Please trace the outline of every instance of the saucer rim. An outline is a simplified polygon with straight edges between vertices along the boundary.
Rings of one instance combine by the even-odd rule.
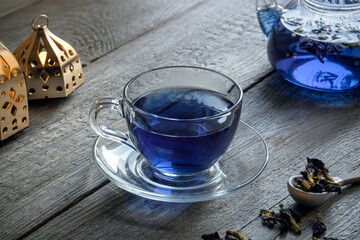
[[[128,192],[136,195],[142,197],[153,200],[165,202],[182,203],[200,202],[205,201],[216,199],[229,194],[249,184],[259,177],[266,167],[268,163],[269,157],[269,149],[267,144],[265,140],[260,133],[251,126],[243,121],[238,121],[245,126],[244,127],[248,128],[254,132],[258,137],[257,141],[261,140],[265,154],[264,162],[260,169],[256,171],[254,175],[239,185],[237,185],[229,189],[225,189],[211,194],[205,195],[195,196],[183,195],[185,196],[178,195],[175,197],[172,195],[165,195],[149,191],[121,178],[120,178],[110,170],[108,168],[101,159],[96,156],[97,152],[97,146],[100,140],[103,139],[108,140],[101,136],[97,137],[93,145],[92,152],[92,157],[94,162],[103,175],[117,186],[122,189]],[[117,142],[120,144],[124,144],[125,143]],[[110,141],[114,141],[109,139],[108,139]]]

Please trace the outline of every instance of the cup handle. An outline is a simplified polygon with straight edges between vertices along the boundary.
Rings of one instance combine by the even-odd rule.
[[[113,129],[99,123],[97,117],[98,119],[98,115],[102,110],[107,109],[117,112],[121,117],[125,118],[124,117],[122,109],[122,100],[120,100],[112,98],[104,98],[100,99],[95,102],[90,110],[89,116],[90,120],[90,124],[93,130],[99,135],[106,138],[119,142],[123,143],[135,149],[133,145],[131,144],[129,140],[128,135],[118,130]]]

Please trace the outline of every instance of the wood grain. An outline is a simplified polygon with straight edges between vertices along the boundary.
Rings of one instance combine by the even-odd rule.
[[[1,8],[0,9],[0,17],[10,14],[13,12],[18,10],[21,9],[21,11],[26,12],[26,7],[39,0],[10,0],[12,1],[5,0],[1,0],[0,3]],[[4,34],[3,32],[2,35]]]
[[[227,229],[239,231],[253,239],[299,239],[297,235],[290,233],[280,235],[278,228],[270,229],[262,223],[258,216],[260,208],[277,209],[280,202],[300,213],[303,219],[301,225],[305,229],[299,238],[301,239],[311,239],[311,226],[316,209],[305,208],[295,205],[288,195],[286,188],[286,179],[304,169],[307,157],[317,157],[325,161],[331,173],[336,175],[351,171],[359,165],[360,149],[357,143],[360,138],[360,114],[356,111],[359,107],[360,93],[340,95],[318,93],[302,89],[284,81],[276,73],[270,77],[245,93],[244,101],[243,120],[254,126],[266,139],[270,149],[270,161],[264,172],[255,182],[233,194],[216,200],[192,204],[171,204],[152,201],[131,195],[117,188],[114,184],[110,183],[31,235],[28,239],[37,239],[46,236],[52,239],[68,238],[85,239],[97,239],[101,238],[116,239],[200,239],[201,234],[218,231],[224,235]],[[341,239],[356,239],[359,230],[357,224],[360,209],[359,196],[360,185],[354,185],[344,190],[343,195],[335,196],[319,208],[324,212],[324,220],[328,226],[327,235]],[[87,229],[95,229],[89,238]],[[59,224],[65,224],[63,229],[59,229]]]
[[[355,144],[360,137],[358,120],[360,116],[358,110],[360,102],[360,97],[359,93],[340,95],[314,92],[297,87],[280,79],[275,73],[272,77],[249,91],[248,94],[257,91],[254,97],[258,98],[261,94],[264,98],[262,107],[258,106],[257,111],[267,112],[262,122],[252,124],[261,128],[268,128],[264,134],[271,149],[271,156],[268,170],[271,177],[261,182],[272,182],[277,188],[268,186],[269,192],[263,197],[270,200],[283,188],[286,198],[270,206],[266,204],[261,208],[268,208],[277,209],[280,202],[302,214],[302,220],[301,227],[305,228],[300,237],[291,233],[280,235],[278,228],[270,229],[263,225],[260,219],[256,217],[246,225],[237,229],[250,237],[257,239],[311,239],[312,233],[312,223],[317,209],[321,209],[324,214],[324,220],[329,229],[326,235],[343,239],[356,239],[359,228],[348,223],[358,220],[359,208],[358,197],[359,185],[355,185],[345,190],[343,195],[336,196],[318,208],[307,208],[296,205],[286,192],[286,180],[292,175],[298,174],[303,169],[306,162],[306,157],[316,157],[325,161],[332,175],[337,176],[350,172],[359,167],[360,148]],[[256,115],[252,114],[252,122]],[[347,214],[351,210],[354,214]]]
[[[158,0],[151,1],[129,0],[113,0],[101,1],[79,0],[76,1],[68,0],[62,1],[39,1],[27,6],[25,10],[20,9],[0,18],[0,32],[9,34],[2,34],[1,39],[8,48],[12,51],[30,35],[32,31],[31,24],[32,20],[39,14],[46,14],[49,18],[49,28],[53,33],[73,46],[79,55],[83,64],[87,64],[91,61],[93,61],[133,39],[155,28],[168,20],[181,14],[201,3],[201,0],[170,1]]]
[[[54,27],[54,33],[70,42],[78,51],[87,65],[84,69],[85,83],[67,98],[30,102],[30,127],[0,144],[0,239],[26,238],[35,239],[199,239],[202,234],[217,231],[223,235],[227,229],[237,230],[253,239],[311,239],[311,222],[316,210],[299,207],[288,197],[285,181],[304,167],[306,157],[317,157],[325,161],[334,175],[345,173],[359,167],[360,115],[359,111],[360,99],[359,93],[335,94],[319,93],[302,89],[284,81],[276,73],[263,80],[259,81],[272,71],[266,56],[266,44],[255,19],[254,2],[233,0],[215,1],[112,1],[102,2],[65,0],[60,2],[50,1],[32,4],[29,12],[23,15],[18,11],[0,18],[0,30],[6,29],[12,32],[5,40],[9,48],[14,48],[26,37],[22,31],[28,28],[34,14],[46,10]],[[270,148],[270,162],[262,175],[250,185],[233,194],[216,200],[192,204],[173,204],[157,202],[135,196],[118,188],[103,177],[92,161],[91,149],[96,136],[89,126],[87,113],[95,99],[106,96],[120,97],[123,85],[135,74],[163,65],[194,65],[212,68],[232,77],[246,89],[242,119],[257,129],[266,139]],[[327,235],[344,239],[356,239],[359,233],[359,185],[354,185],[344,190],[344,194],[333,198],[321,207],[329,230]],[[258,214],[260,208],[276,208],[281,201],[303,215],[301,226],[306,228],[300,238],[291,233],[280,235],[277,228],[269,229],[261,223]],[[119,117],[110,114],[106,120],[114,121]],[[124,28],[120,28],[118,19],[124,21]],[[102,28],[104,23],[111,24]]]
[[[96,134],[90,129],[88,121],[88,111],[96,98],[108,96],[121,96],[122,86],[134,75],[151,68],[166,65],[193,65],[209,67],[229,75],[239,82],[245,88],[252,85],[271,70],[266,58],[265,42],[256,23],[248,24],[247,17],[254,18],[253,3],[249,2],[247,8],[249,12],[244,15],[239,15],[240,6],[237,1],[226,1],[220,3],[209,1],[192,9],[188,12],[173,18],[156,29],[126,44],[115,51],[95,61],[84,68],[85,83],[66,99],[49,99],[45,101],[34,101],[30,103],[30,127],[2,143],[0,155],[0,170],[3,174],[2,178],[0,228],[2,238],[14,238],[27,235],[52,219],[82,198],[86,198],[94,189],[106,181],[93,164],[91,158],[91,150]],[[252,46],[240,51],[241,46]]]

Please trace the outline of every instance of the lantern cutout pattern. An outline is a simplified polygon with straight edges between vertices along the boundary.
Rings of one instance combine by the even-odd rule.
[[[29,121],[28,102],[27,93],[24,76],[18,63],[10,51],[5,46],[0,43],[0,142],[19,131],[29,126]]]
[[[14,51],[14,55],[18,61],[25,75],[26,84],[29,100],[36,99],[55,98],[66,97],[84,82],[81,62],[75,50],[67,43],[50,32],[48,28],[49,22],[48,17],[42,14],[36,17],[31,24],[34,31],[29,38],[25,41]],[[46,19],[46,24],[34,24],[41,17]]]

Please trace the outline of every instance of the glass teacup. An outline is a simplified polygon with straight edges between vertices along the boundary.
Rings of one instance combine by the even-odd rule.
[[[171,66],[151,70],[140,74],[131,79],[124,88],[122,99],[104,98],[96,101],[90,112],[90,123],[95,132],[104,137],[127,144],[140,153],[152,167],[153,171],[168,177],[180,177],[195,176],[208,170],[218,161],[228,148],[236,132],[240,118],[243,92],[241,88],[235,81],[224,75],[215,71],[199,67]],[[98,122],[98,114],[104,109],[112,109],[126,119],[129,134],[105,126]]]

